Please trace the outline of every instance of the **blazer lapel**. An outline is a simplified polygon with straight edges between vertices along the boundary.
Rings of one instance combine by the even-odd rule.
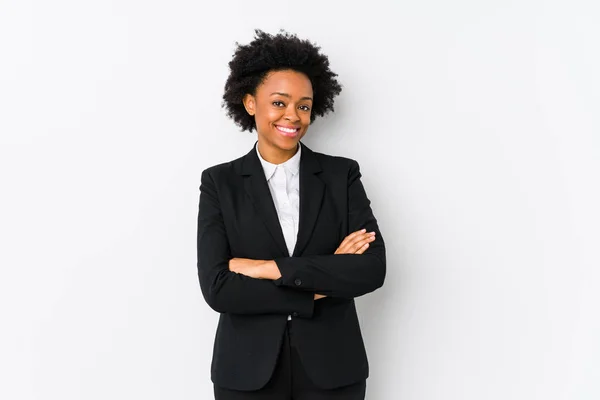
[[[272,197],[265,176],[264,171],[256,153],[254,146],[251,151],[242,159],[242,175],[244,175],[244,185],[247,195],[252,202],[257,213],[260,217],[276,244],[283,254],[288,255],[288,251]]]
[[[297,256],[302,253],[310,238],[321,207],[325,186],[316,174],[321,171],[320,165],[313,152],[301,142],[302,149],[299,174],[300,197],[299,212],[299,230],[295,247],[292,256]],[[255,209],[275,242],[283,254],[289,255],[274,203],[259,159],[254,146],[251,151],[242,158],[242,175],[244,175],[244,188]]]
[[[293,256],[299,256],[304,250],[310,239],[321,208],[325,186],[322,180],[316,175],[322,170],[316,157],[312,151],[301,142],[302,148],[299,177],[300,194],[299,217],[299,229],[296,244],[294,249]]]

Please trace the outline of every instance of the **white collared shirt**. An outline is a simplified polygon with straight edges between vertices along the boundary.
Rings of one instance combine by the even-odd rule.
[[[264,171],[265,175],[273,200],[278,216],[290,257],[292,255],[297,239],[299,219],[299,172],[301,153],[301,146],[299,143],[297,152],[288,160],[281,164],[274,164],[264,160],[259,151],[257,141],[255,148]]]

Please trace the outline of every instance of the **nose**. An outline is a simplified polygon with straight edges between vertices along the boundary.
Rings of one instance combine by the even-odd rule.
[[[286,109],[285,118],[291,122],[296,122],[300,120],[295,105],[290,104]]]

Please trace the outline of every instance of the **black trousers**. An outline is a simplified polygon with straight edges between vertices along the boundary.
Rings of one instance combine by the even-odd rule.
[[[351,385],[329,390],[322,389],[315,386],[307,375],[300,361],[299,356],[294,344],[293,320],[287,322],[287,325],[279,357],[273,375],[268,383],[261,389],[254,391],[239,391],[222,388],[214,385],[215,400],[364,400],[366,389],[366,380]]]

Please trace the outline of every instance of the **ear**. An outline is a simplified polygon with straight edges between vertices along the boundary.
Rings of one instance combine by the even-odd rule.
[[[242,101],[243,101],[244,106],[249,115],[253,116],[255,115],[256,101],[254,96],[250,94],[245,94]]]

